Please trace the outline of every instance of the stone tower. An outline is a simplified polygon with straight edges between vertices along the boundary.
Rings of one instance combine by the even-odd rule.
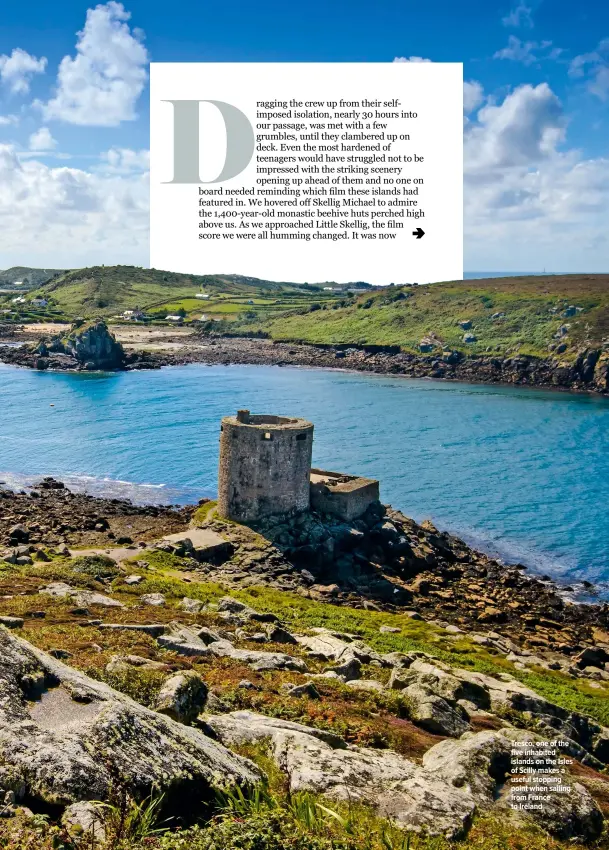
[[[286,513],[295,510],[308,510],[310,502],[310,480],[313,434],[313,424],[303,419],[268,415],[253,415],[247,410],[239,410],[237,415],[223,418],[221,427],[218,496],[218,514],[240,522],[252,522],[271,515]]]

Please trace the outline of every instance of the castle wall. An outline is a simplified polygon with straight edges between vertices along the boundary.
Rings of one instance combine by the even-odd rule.
[[[221,428],[218,496],[218,514],[240,522],[251,522],[271,515],[309,509],[310,500],[310,476],[314,425],[303,419],[265,415],[253,415],[246,411],[239,411],[237,415],[223,418]]]
[[[321,513],[334,515],[346,522],[350,522],[363,515],[371,504],[378,501],[380,497],[379,484],[377,480],[316,469],[312,469],[310,479],[310,503],[312,509]]]

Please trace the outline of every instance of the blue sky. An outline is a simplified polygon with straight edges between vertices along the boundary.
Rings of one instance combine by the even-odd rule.
[[[464,62],[465,92],[465,252],[467,269],[582,271],[607,271],[609,260],[609,4],[594,0],[512,0],[450,0],[393,0],[290,3],[265,0],[226,4],[197,0],[169,3],[141,0],[96,4],[66,0],[59,4],[30,0],[25,4],[4,4],[0,34],[0,268],[18,264],[64,267],[98,262],[147,264],[148,61],[392,61],[397,58]]]

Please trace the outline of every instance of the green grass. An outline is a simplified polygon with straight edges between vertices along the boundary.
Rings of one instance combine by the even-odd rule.
[[[54,278],[29,295],[43,295],[50,299],[52,309],[59,315],[71,318],[78,316],[89,318],[96,316],[110,317],[136,307],[153,314],[164,311],[168,313],[184,308],[187,312],[231,314],[250,311],[284,309],[308,304],[315,300],[332,301],[336,298],[331,294],[322,292],[313,287],[286,282],[274,282],[233,275],[188,275],[130,266],[99,266],[69,271]],[[209,301],[195,298],[198,291],[211,295]]]
[[[107,816],[108,842],[99,850],[462,850],[561,850],[578,845],[554,841],[533,825],[513,822],[503,816],[481,815],[463,842],[405,834],[363,805],[333,802],[311,794],[289,794],[283,777],[261,745],[248,745],[239,752],[256,761],[268,776],[268,785],[249,795],[231,791],[221,795],[215,817],[202,808],[199,824],[177,831],[161,832],[148,803],[128,805],[117,820],[117,809],[110,804],[101,810]],[[150,636],[126,632],[100,633],[93,627],[83,630],[69,615],[72,602],[36,597],[35,588],[51,580],[63,580],[75,586],[109,589],[92,578],[97,569],[81,571],[83,558],[55,560],[25,567],[6,565],[0,568],[1,586],[28,584],[29,594],[5,598],[1,613],[22,613],[44,607],[48,617],[25,626],[24,635],[42,648],[62,646],[75,654],[69,662],[148,706],[153,706],[165,674],[136,668],[110,674],[105,668],[110,654],[134,653],[182,667],[193,666],[231,708],[247,708],[344,733],[348,742],[375,747],[390,746],[412,758],[412,754],[399,748],[397,739],[383,738],[384,716],[404,717],[398,694],[361,693],[334,682],[321,683],[322,700],[298,700],[285,695],[281,688],[282,681],[294,680],[295,674],[267,673],[257,676],[260,692],[235,688],[245,671],[230,659],[183,660],[160,648]],[[462,636],[457,640],[439,627],[398,614],[342,607],[265,587],[256,587],[230,593],[258,610],[276,613],[292,632],[322,626],[359,636],[379,652],[420,650],[450,664],[495,675],[507,671],[545,697],[567,709],[582,711],[605,724],[609,723],[609,689],[594,689],[586,681],[570,679],[557,671],[518,671],[504,658]],[[185,560],[161,551],[145,553],[149,568],[136,567],[144,581],[129,588],[119,576],[112,583],[113,594],[123,602],[132,603],[140,594],[157,591],[165,594],[169,608],[153,612],[165,622],[177,617],[177,606],[183,595],[214,603],[228,591],[214,582],[184,581],[175,573],[189,566]],[[18,819],[7,822],[0,819],[0,847],[4,850],[42,850],[78,850],[61,828],[40,818],[29,822]],[[128,619],[151,616],[151,612],[134,606],[114,615]],[[213,628],[217,617],[212,608],[195,619]],[[371,667],[364,670],[365,677],[386,677],[387,671]],[[201,505],[199,519],[203,522],[215,503]],[[400,627],[400,633],[380,633],[383,624]],[[608,848],[605,838],[594,846]]]
[[[490,652],[464,635],[457,641],[442,629],[424,621],[413,620],[406,615],[350,608],[312,600],[299,595],[264,587],[254,587],[244,591],[230,591],[232,595],[259,611],[275,613],[291,631],[303,631],[315,627],[322,627],[358,636],[380,653],[421,651],[454,666],[496,676],[500,673],[509,673],[550,701],[567,710],[583,712],[603,725],[609,726],[609,691],[608,687],[592,688],[586,680],[573,679],[558,671],[520,671],[501,656]],[[227,593],[226,588],[215,583],[195,582],[185,583],[167,572],[183,569],[183,560],[162,552],[149,552],[146,557],[154,571],[137,571],[144,576],[144,582],[123,592],[139,594],[157,592],[177,601],[186,595],[206,603],[215,602]],[[381,625],[400,627],[400,633],[383,633],[379,631]]]
[[[406,614],[371,611],[334,605],[266,587],[255,587],[242,591],[234,590],[231,594],[259,611],[274,613],[293,631],[303,631],[317,626],[356,635],[381,653],[419,651],[435,656],[451,665],[492,675],[507,672],[542,696],[567,710],[584,713],[605,726],[609,726],[609,690],[603,682],[601,688],[593,688],[587,680],[573,679],[558,671],[519,670],[504,658],[471,641],[466,635],[457,640],[442,629],[424,621],[411,620]],[[139,584],[128,588],[119,577],[112,586],[126,599],[146,593],[160,592],[175,606],[185,595],[207,603],[214,603],[227,593],[226,588],[214,582],[183,582],[178,574],[188,567],[188,561],[159,550],[145,553],[149,568],[138,567],[135,563],[142,555],[133,556],[133,568],[145,579]],[[80,571],[80,559],[69,560],[57,558],[50,563],[39,563],[26,567],[4,565],[0,570],[0,577],[27,576],[41,582],[64,581],[74,586],[104,591],[104,587],[91,576]],[[33,606],[32,596],[18,596],[8,602],[6,613],[20,614]],[[400,627],[400,633],[383,633],[379,631],[381,625]],[[202,521],[215,504],[211,501],[200,508]]]
[[[99,815],[103,820],[107,839],[94,843],[98,850],[565,850],[581,850],[581,843],[556,841],[533,823],[490,814],[482,814],[477,817],[464,840],[451,841],[444,838],[406,833],[362,804],[329,801],[311,793],[290,794],[285,788],[275,788],[271,785],[246,793],[235,790],[219,794],[214,816],[187,828],[175,828],[175,824],[163,818],[163,797],[151,797],[139,803],[117,793],[113,802],[98,804]],[[19,817],[0,821],[0,846],[6,850],[28,850],[32,846],[42,850],[76,850],[93,846],[90,840],[51,824],[46,816]],[[608,848],[607,836],[587,847]]]
[[[547,355],[555,333],[561,324],[570,324],[566,359],[582,346],[600,346],[609,335],[609,275],[564,275],[449,282],[424,286],[392,287],[361,295],[352,306],[322,305],[322,309],[311,312],[295,312],[267,318],[264,322],[244,322],[244,330],[262,327],[273,339],[316,343],[398,345],[406,351],[418,351],[421,338],[433,334],[443,346],[475,354],[516,352],[535,355]],[[471,320],[477,341],[472,344],[463,342],[464,331],[457,323],[462,320]],[[564,308],[572,306],[584,308],[573,317],[563,317]],[[505,313],[504,317],[492,319],[495,313]]]

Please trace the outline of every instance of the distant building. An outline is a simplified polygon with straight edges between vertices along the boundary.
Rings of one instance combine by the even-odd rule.
[[[179,322],[183,321],[183,317],[178,315],[168,315],[165,317],[166,321]]]
[[[209,294],[201,293],[197,293],[195,296],[196,298],[201,299],[209,299],[210,297],[210,295]]]
[[[48,300],[44,298],[40,297],[37,297],[32,300],[32,305],[36,307],[39,307],[44,308],[44,307],[48,306]]]
[[[145,313],[141,310],[138,307],[133,310],[125,310],[122,315],[121,318],[128,321],[137,321],[146,318]]]
[[[26,300],[23,296],[19,296],[12,299],[12,303],[21,304],[25,303],[27,301]]]

